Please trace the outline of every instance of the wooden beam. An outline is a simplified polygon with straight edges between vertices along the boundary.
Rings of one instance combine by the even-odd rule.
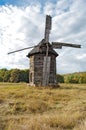
[[[46,19],[45,30],[45,42],[48,43],[49,41],[49,36],[51,28],[51,22],[52,24],[51,17],[50,15],[46,15]]]
[[[51,58],[48,56],[47,58],[45,55],[43,65],[43,81],[42,85],[45,86],[47,86],[49,84],[49,80],[50,68],[50,62]]]
[[[9,52],[8,54],[10,54],[21,51],[32,48],[37,47],[35,46],[31,46],[33,47],[29,47],[17,50]]]
[[[55,48],[59,48],[63,46],[70,47],[81,48],[81,45],[68,43],[56,42],[52,42],[52,47]]]
[[[62,45],[58,44],[52,44],[52,47],[58,49],[62,49]]]

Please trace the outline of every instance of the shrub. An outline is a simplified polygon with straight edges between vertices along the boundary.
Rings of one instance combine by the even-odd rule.
[[[57,74],[57,82],[62,83],[64,83],[64,76],[59,74]]]

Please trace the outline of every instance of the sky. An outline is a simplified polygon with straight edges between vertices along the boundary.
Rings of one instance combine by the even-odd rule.
[[[53,42],[64,42],[69,43],[80,44],[82,48],[74,48],[64,47],[61,49],[57,49],[55,50],[59,55],[56,60],[57,64],[57,73],[62,74],[68,73],[81,72],[86,71],[86,0],[0,0],[0,69],[4,68],[11,69],[13,68],[26,69],[29,67],[29,60],[26,56],[30,51],[31,50],[27,50],[8,55],[8,52],[27,47],[36,45],[44,38],[45,22],[46,15],[51,15],[52,17],[52,29],[50,35],[50,43]]]

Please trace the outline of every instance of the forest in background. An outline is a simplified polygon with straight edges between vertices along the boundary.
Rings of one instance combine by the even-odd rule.
[[[64,74],[63,75],[57,74],[57,81],[60,83],[75,83],[79,84],[86,83],[86,72],[74,72],[76,73]]]
[[[18,69],[14,69],[8,70],[4,68],[2,69],[0,69],[0,82],[10,82],[14,83],[23,82],[29,82],[29,70],[27,69],[22,70]]]
[[[24,69],[22,70],[18,69],[14,69],[8,70],[5,68],[1,69],[0,70],[0,82],[10,82],[14,83],[23,82],[27,82],[28,84],[29,80],[29,69]],[[86,83],[86,72],[76,72],[74,73],[68,74],[64,74],[60,75],[62,74],[57,74],[57,82],[60,83],[76,83],[81,84],[82,83]]]

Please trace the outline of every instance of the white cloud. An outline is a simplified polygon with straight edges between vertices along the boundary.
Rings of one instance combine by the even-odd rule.
[[[76,58],[84,61],[85,58],[86,60],[86,54],[84,54],[76,56]]]
[[[49,2],[46,2],[44,8],[43,7],[44,13],[45,16],[46,14],[49,15],[53,15],[55,10],[55,4],[53,2],[53,4]]]
[[[81,49],[65,48],[61,49],[63,50],[58,50],[56,51],[60,54],[57,60],[57,71],[60,73],[67,73],[77,71],[86,71],[86,43],[86,22],[85,24],[86,18],[86,4],[85,0],[77,0],[79,1],[71,0],[58,0],[57,3],[46,2],[43,7],[39,3],[33,4],[31,4],[25,7],[19,7],[10,5],[2,6],[0,8],[0,68],[6,67],[9,68],[28,68],[28,58],[26,58],[26,54],[30,51],[28,50],[11,55],[7,55],[7,52],[14,50],[19,49],[37,44],[44,37],[45,15],[49,14],[53,16],[52,27],[50,38],[50,41],[56,41],[69,42],[83,45]]]

